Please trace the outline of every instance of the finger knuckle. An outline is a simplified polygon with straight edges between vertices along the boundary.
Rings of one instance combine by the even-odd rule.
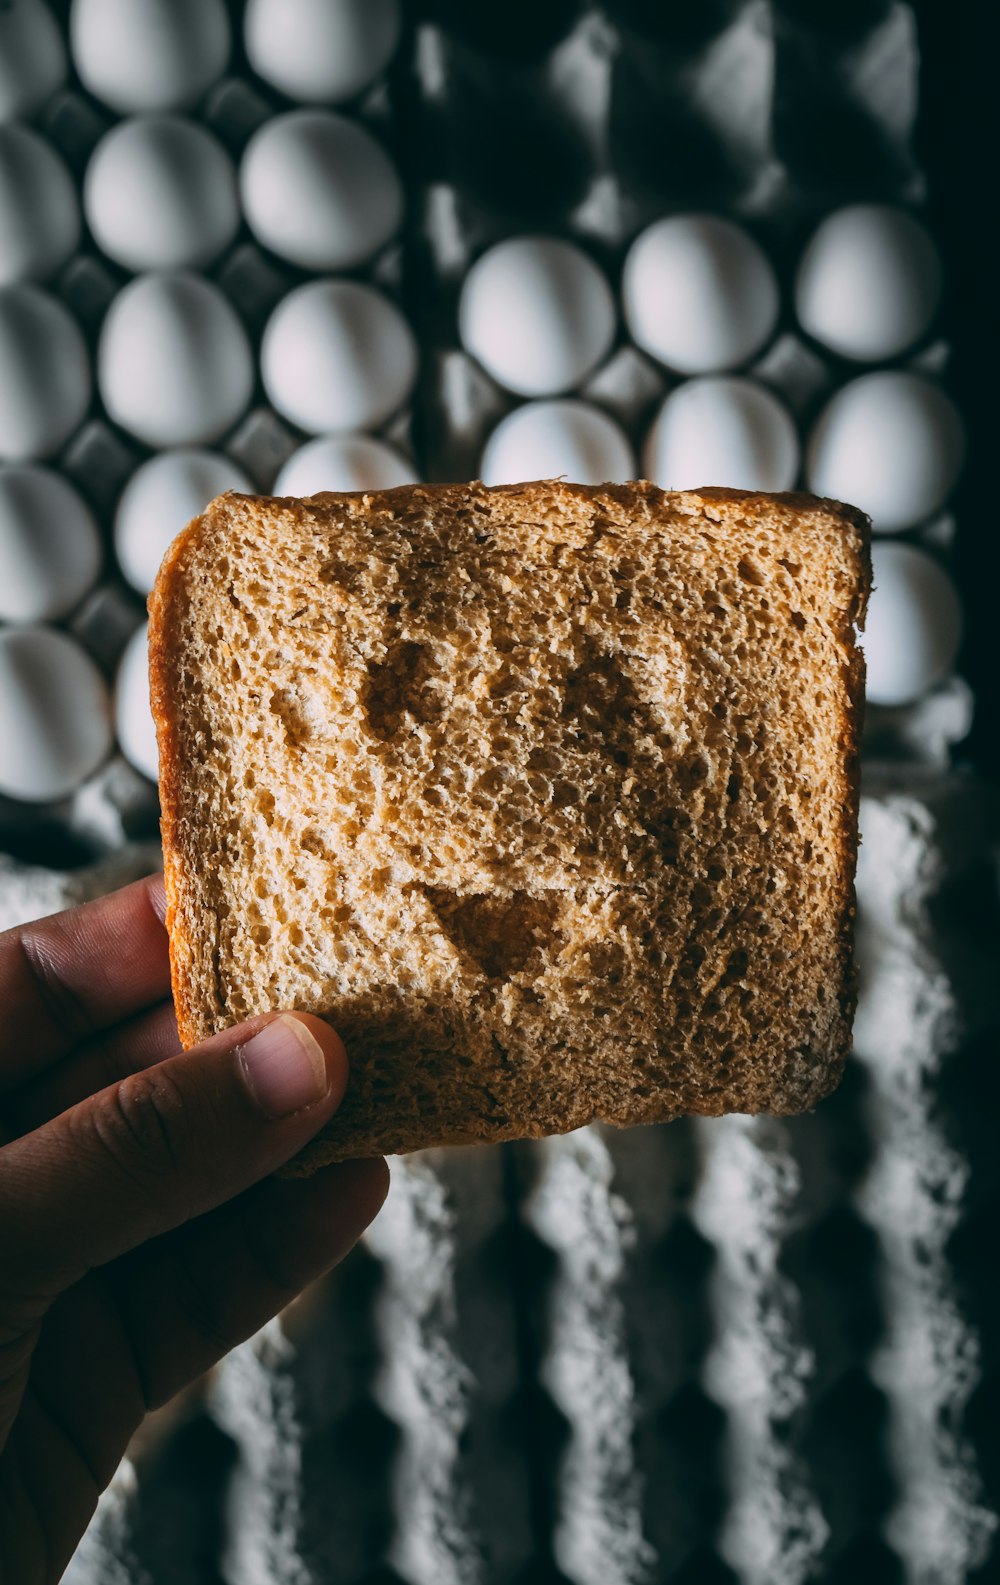
[[[119,1084],[111,1091],[105,1104],[96,1110],[94,1127],[100,1145],[122,1175],[130,1182],[141,1185],[176,1175],[180,1165],[177,1143],[181,1108],[181,1100],[172,1081],[163,1076],[140,1075]]]
[[[83,1039],[93,1032],[93,1022],[80,995],[71,988],[61,972],[57,954],[53,950],[50,930],[45,924],[24,926],[13,936],[29,978],[33,986],[39,1008],[51,1024],[61,1031],[68,1031],[75,1040]]]
[[[186,1322],[220,1356],[228,1352],[240,1342],[245,1334],[235,1322],[226,1303],[225,1295],[219,1293],[214,1285],[206,1281],[188,1265],[184,1267],[183,1278],[178,1284],[177,1295],[178,1304]]]

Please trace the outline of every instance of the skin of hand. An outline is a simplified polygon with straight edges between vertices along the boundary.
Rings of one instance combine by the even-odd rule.
[[[305,1014],[269,1014],[227,1031],[182,1054],[171,1004],[163,882],[155,876],[91,904],[0,934],[0,1585],[56,1585],[134,1431],[145,1417],[249,1335],[346,1254],[381,1207],[389,1184],[386,1163],[376,1158],[328,1167],[307,1180],[271,1177],[336,1112],[348,1079],[342,1042],[323,1021]]]

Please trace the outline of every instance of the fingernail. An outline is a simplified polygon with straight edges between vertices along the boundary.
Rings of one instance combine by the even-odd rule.
[[[260,1107],[271,1117],[283,1117],[317,1102],[326,1096],[330,1087],[324,1052],[305,1023],[283,1014],[267,1024],[238,1051],[240,1065],[249,1090]]]

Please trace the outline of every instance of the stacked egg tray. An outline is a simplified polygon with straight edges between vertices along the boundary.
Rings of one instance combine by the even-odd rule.
[[[52,213],[18,232],[25,173],[47,164],[0,129],[0,926],[107,888],[155,863],[155,761],[144,694],[143,597],[170,535],[216,490],[231,486],[293,492],[639,466],[663,484],[813,485],[859,499],[886,532],[878,540],[882,605],[873,605],[860,878],[862,985],[855,1054],[839,1091],[813,1117],[735,1118],[616,1133],[598,1127],[540,1143],[399,1157],[386,1207],[359,1248],[326,1282],[150,1424],[125,1461],[66,1577],[73,1585],[327,1585],[326,1583],[915,1581],[922,1585],[997,1578],[999,1296],[994,1250],[1000,1175],[989,1124],[997,1094],[992,968],[999,944],[990,790],[967,767],[977,635],[960,651],[961,601],[975,613],[978,532],[961,471],[970,387],[951,378],[963,366],[954,276],[959,268],[936,221],[943,173],[921,117],[924,30],[938,26],[903,3],[365,3],[364,47],[328,54],[282,48],[276,17],[319,18],[341,7],[301,0],[12,0],[0,9],[0,101],[69,173],[49,187]],[[827,321],[824,341],[820,228],[847,205],[886,204],[922,227],[908,260],[917,307],[905,344],[849,356]],[[657,238],[653,279],[693,245],[697,278],[742,282],[711,321],[735,326],[729,351],[700,346],[696,300],[686,351],[664,352],[635,239]],[[211,139],[172,154],[144,144],[128,117],[148,109],[177,113]],[[875,375],[837,453],[840,393]],[[301,102],[342,119],[317,131],[283,121]],[[31,670],[37,630],[73,641]],[[146,276],[168,267],[210,284],[157,287]],[[820,309],[808,309],[804,260],[813,257]],[[13,488],[13,470],[45,469],[48,482]],[[27,318],[8,294],[46,293]],[[337,182],[337,151],[366,178]],[[517,257],[511,238],[550,239]],[[690,457],[712,476],[681,477]]]

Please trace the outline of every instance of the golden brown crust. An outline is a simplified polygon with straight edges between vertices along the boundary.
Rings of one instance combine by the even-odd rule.
[[[833,1091],[841,1077],[849,1046],[857,996],[856,973],[853,954],[854,923],[856,915],[855,875],[857,866],[861,772],[861,746],[865,700],[865,652],[856,647],[851,654],[848,689],[850,702],[843,719],[842,760],[845,775],[844,820],[841,829],[841,886],[843,901],[840,927],[842,966],[838,995],[845,1034],[839,1064],[817,1101]],[[804,492],[786,492],[773,496],[721,487],[709,487],[695,492],[708,501],[741,501],[756,504],[779,501],[796,510],[814,510],[819,506],[855,530],[859,536],[858,552],[860,567],[853,608],[848,614],[850,624],[863,630],[872,579],[869,518],[852,505],[827,498],[816,498]]]
[[[294,522],[303,511],[301,503],[230,496],[213,505],[178,538],[164,562],[150,601],[150,662],[151,696],[160,754],[162,821],[174,996],[182,1042],[190,1046],[231,1015],[214,1013],[208,1022],[192,963],[204,963],[207,950],[193,871],[202,858],[196,816],[185,800],[193,768],[185,755],[183,713],[191,707],[192,675],[182,681],[178,663],[192,596],[192,570],[204,548],[233,512],[268,513],[283,507]],[[527,485],[490,490],[482,486],[405,486],[367,498],[372,510],[403,515],[431,504],[443,515],[487,497],[544,505],[543,490],[561,511],[570,503],[616,503],[624,513],[660,513],[679,500],[703,504],[709,517],[742,506],[748,521],[762,515],[777,524],[786,519],[800,533],[825,518],[840,520],[849,531],[858,569],[852,597],[843,615],[844,630],[862,618],[870,577],[866,519],[853,508],[799,494],[776,496],[711,488],[673,498],[647,483],[624,486]],[[828,1026],[821,1051],[800,1050],[794,1076],[785,1086],[761,1083],[769,1111],[796,1111],[813,1104],[837,1084],[848,1044],[854,997],[851,968],[863,673],[863,660],[846,631],[840,635],[848,656],[844,702],[839,717],[837,760],[842,779],[840,817],[835,836],[839,857],[837,882],[830,900],[839,915],[837,962],[829,962],[831,989],[839,1008],[835,1027]],[[470,1115],[464,1125],[459,1116],[435,1133],[419,1115],[381,1132],[348,1117],[343,1132],[317,1141],[308,1155],[308,1170],[348,1154],[409,1150],[429,1144],[539,1136],[558,1126],[573,1127],[588,1117],[574,1114],[559,1124],[521,1114],[509,1122]],[[655,1121],[688,1109],[714,1115],[732,1109],[733,1093],[723,1085],[710,1088],[679,1108],[670,1089],[646,1095],[611,1121]],[[338,511],[356,508],[359,498],[329,495],[304,504],[306,510]]]
[[[176,728],[179,718],[171,659],[176,641],[177,618],[184,601],[181,570],[187,550],[196,539],[203,519],[195,518],[173,542],[164,559],[148,601],[148,648],[151,709],[156,729],[159,760],[159,786],[164,873],[167,906],[165,922],[169,938],[172,991],[180,1041],[185,1050],[198,1040],[194,1015],[185,992],[180,965],[181,951],[191,945],[180,916],[180,870],[183,847],[180,830],[182,763]]]

